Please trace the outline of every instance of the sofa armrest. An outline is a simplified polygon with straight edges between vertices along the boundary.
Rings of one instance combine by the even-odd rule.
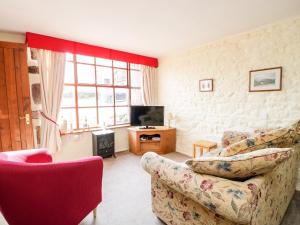
[[[150,152],[145,154],[142,158],[141,163],[144,169],[154,178],[159,179],[173,189],[190,198],[196,202],[207,208],[211,211],[239,224],[246,224],[250,223],[254,204],[251,204],[257,199],[256,194],[252,189],[252,185],[249,186],[247,182],[239,182],[203,174],[199,174],[194,172],[183,163],[178,163],[160,156],[155,153]],[[260,185],[258,181],[256,185]]]
[[[256,225],[265,224],[279,224],[284,215],[289,204],[292,198],[295,191],[296,182],[297,178],[297,173],[298,163],[300,159],[300,145],[294,145],[293,147],[294,151],[292,153],[290,158],[281,163],[270,172],[261,176],[257,176],[249,179],[245,182],[252,191],[256,193],[256,199],[252,202],[253,206],[252,219],[252,224]]]

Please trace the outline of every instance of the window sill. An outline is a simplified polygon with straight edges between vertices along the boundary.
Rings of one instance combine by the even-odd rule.
[[[73,134],[82,134],[80,133],[90,132],[102,130],[102,128],[98,127],[93,128],[81,129],[71,131],[61,132],[61,134],[59,135],[63,136]],[[130,127],[130,124],[126,124],[122,125],[119,125],[107,127],[106,129],[112,129],[123,128]]]

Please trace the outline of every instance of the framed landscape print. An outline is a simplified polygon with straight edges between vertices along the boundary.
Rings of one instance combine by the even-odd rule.
[[[271,91],[280,91],[282,87],[282,67],[275,67],[273,68],[254,70],[250,71],[249,76],[249,92]]]
[[[200,80],[199,83],[199,88],[200,92],[212,92],[213,90],[213,79],[203,79],[205,80]]]

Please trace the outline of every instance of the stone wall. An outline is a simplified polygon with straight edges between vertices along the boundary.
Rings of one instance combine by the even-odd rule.
[[[222,134],[225,130],[235,130],[250,131],[256,128],[285,126],[300,118],[300,17],[286,20],[245,33],[226,38],[204,45],[195,48],[183,53],[160,59],[159,78],[159,100],[161,104],[166,106],[166,112],[172,112],[177,116],[173,124],[177,129],[177,151],[192,156],[192,142],[198,139],[206,139],[220,141]],[[249,70],[267,68],[283,66],[283,84],[282,91],[270,92],[249,92]],[[214,79],[214,92],[199,92],[199,79]]]
[[[37,53],[36,49],[27,48],[27,55],[28,69],[29,79],[30,89],[31,101],[32,117],[32,121],[35,147],[40,147],[40,128],[41,120],[39,112],[40,111],[42,110],[41,99],[41,91],[39,70],[37,58]]]

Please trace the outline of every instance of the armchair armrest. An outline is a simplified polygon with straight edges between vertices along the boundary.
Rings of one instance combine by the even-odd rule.
[[[48,150],[44,148],[42,149],[38,149],[22,150],[16,151],[4,152],[0,153],[0,159],[4,159],[5,160],[18,162],[37,163],[47,163],[52,162],[52,158],[51,154],[47,151]]]
[[[183,163],[178,163],[160,156],[153,152],[147,153],[142,157],[141,163],[144,169],[149,173],[150,173],[153,179],[159,179],[171,188],[190,198],[213,212],[239,224],[246,224],[250,223],[255,200],[257,199],[256,194],[251,186],[249,186],[247,182],[239,182],[203,174],[199,174],[194,172]]]
[[[101,157],[91,157],[76,161],[71,161],[60,163],[46,163],[42,164],[36,163],[24,163],[5,161],[1,162],[0,171],[0,207],[3,214],[8,221],[13,221],[17,219],[20,221],[26,217],[26,224],[44,224],[44,218],[50,218],[47,222],[47,224],[65,225],[61,223],[70,224],[78,224],[84,216],[85,216],[101,202],[102,198],[102,184],[103,162]],[[18,218],[15,217],[16,212],[18,214]],[[32,218],[32,221],[28,221],[28,218]],[[9,214],[13,211],[15,214]],[[15,224],[21,224],[15,221]],[[49,216],[50,212],[51,218]]]

